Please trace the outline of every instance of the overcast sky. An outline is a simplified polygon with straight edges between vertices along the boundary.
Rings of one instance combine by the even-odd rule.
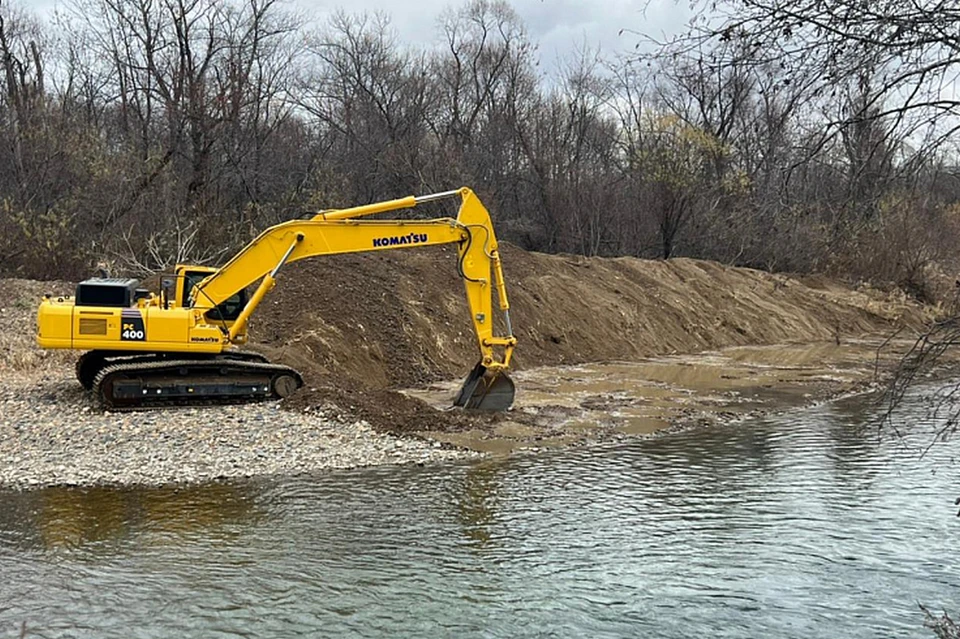
[[[633,31],[657,38],[680,30],[689,15],[688,2],[672,0],[509,0],[525,24],[532,39],[539,44],[541,64],[545,72],[555,69],[559,58],[571,55],[578,46],[600,47],[604,55],[632,49],[639,39]],[[437,38],[437,18],[445,8],[462,6],[465,0],[323,0],[283,0],[289,5],[301,11],[310,19],[319,22],[339,7],[351,12],[382,11],[391,16],[392,24],[404,42],[427,45]],[[50,14],[63,0],[20,0],[21,4],[43,15]],[[629,30],[618,35],[621,29]]]
[[[632,50],[639,37],[629,32],[618,35],[622,28],[661,37],[664,32],[676,32],[683,26],[688,15],[687,2],[678,3],[673,0],[571,0],[509,0],[526,26],[533,40],[539,44],[542,64],[547,68],[554,68],[558,57],[569,55],[585,42],[591,47],[600,46],[605,54],[624,50]],[[392,17],[392,23],[404,41],[428,44],[438,38],[437,18],[445,8],[462,6],[467,0],[354,0],[348,4],[337,0],[293,0],[294,5],[319,18],[342,6],[351,11],[383,11]]]

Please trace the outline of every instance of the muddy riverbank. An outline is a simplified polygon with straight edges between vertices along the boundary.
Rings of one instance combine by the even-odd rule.
[[[6,381],[0,395],[0,484],[22,486],[61,484],[161,484],[235,477],[318,472],[328,468],[437,461],[485,453],[503,453],[632,437],[789,408],[868,388],[875,380],[878,338],[894,331],[915,332],[937,312],[894,293],[850,288],[824,279],[797,279],[691,260],[590,259],[529,254],[507,246],[504,255],[519,345],[514,373],[519,391],[513,411],[494,415],[444,410],[461,375],[475,364],[476,350],[451,251],[445,249],[393,256],[352,256],[294,264],[254,320],[253,339],[259,351],[303,371],[306,387],[283,403],[114,414],[103,412],[72,378],[73,352],[42,352],[33,345],[36,305],[43,292],[69,293],[71,284],[0,279],[0,372]],[[903,343],[880,356],[880,369],[893,363]]]
[[[910,342],[885,343],[876,339],[860,339],[843,343],[789,344],[731,348],[698,354],[665,356],[633,362],[624,361],[541,368],[518,372],[515,377],[520,393],[514,410],[471,428],[417,432],[421,436],[473,450],[498,453],[522,449],[576,445],[589,442],[651,436],[661,433],[773,414],[843,396],[882,389],[889,372]],[[445,405],[456,384],[445,383],[407,392],[439,409]]]

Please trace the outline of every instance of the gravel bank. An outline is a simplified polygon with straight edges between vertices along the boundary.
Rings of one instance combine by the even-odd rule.
[[[380,434],[363,421],[342,421],[323,409],[300,412],[281,410],[276,403],[119,413],[102,412],[71,376],[62,373],[39,377],[23,375],[8,382],[0,392],[0,487],[19,488],[53,485],[153,485],[207,481],[220,478],[309,473],[326,469],[389,464],[426,463],[463,458],[477,454],[443,447],[438,443]]]

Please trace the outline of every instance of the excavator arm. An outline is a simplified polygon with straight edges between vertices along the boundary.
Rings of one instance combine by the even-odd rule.
[[[259,281],[257,288],[238,317],[225,332],[225,345],[245,342],[248,320],[275,284],[278,272],[285,264],[315,256],[419,247],[452,243],[458,245],[458,270],[464,281],[467,300],[481,357],[480,361],[468,376],[455,401],[459,406],[501,411],[512,403],[514,392],[513,383],[506,374],[515,344],[497,241],[488,211],[468,187],[425,196],[413,196],[359,207],[321,212],[310,219],[289,221],[267,229],[217,271],[196,285],[191,293],[192,308],[206,315],[239,291]],[[363,220],[358,218],[379,213],[415,207],[419,204],[449,198],[461,199],[457,217],[428,220]],[[495,288],[506,332],[502,337],[495,334],[493,312],[493,292]]]

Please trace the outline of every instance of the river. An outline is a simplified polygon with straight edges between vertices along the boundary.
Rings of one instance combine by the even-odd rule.
[[[918,434],[903,440],[876,438],[874,406],[864,398],[853,398],[785,414],[626,443],[433,467],[391,467],[288,478],[157,489],[53,489],[0,493],[0,636],[53,637],[287,637],[291,636],[438,637],[931,637],[916,603],[960,615],[960,573],[955,552],[960,523],[952,500],[959,494],[956,441],[938,444],[921,458],[916,447],[929,441],[929,430],[919,417]]]

